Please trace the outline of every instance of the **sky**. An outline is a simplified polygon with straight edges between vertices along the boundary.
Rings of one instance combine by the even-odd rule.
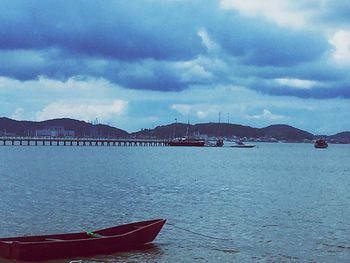
[[[114,0],[59,0],[2,0],[0,7],[0,116],[21,120],[39,121],[65,117],[108,124],[131,132],[177,122],[194,124],[212,122],[235,123],[259,128],[274,124],[287,124],[313,133],[330,135],[350,129],[350,2],[346,0],[183,0],[136,0],[132,1]]]

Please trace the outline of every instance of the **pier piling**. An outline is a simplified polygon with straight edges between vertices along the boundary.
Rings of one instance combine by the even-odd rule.
[[[43,137],[0,137],[0,146],[117,146],[144,146],[169,146],[169,140],[161,139],[137,139],[103,138],[63,138],[51,137],[47,138]]]

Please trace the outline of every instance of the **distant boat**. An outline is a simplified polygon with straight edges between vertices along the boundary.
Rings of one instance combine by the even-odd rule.
[[[216,142],[215,146],[218,147],[223,147],[224,143],[222,139],[217,139]]]
[[[231,147],[238,148],[252,148],[256,146],[257,145],[250,144],[246,145],[248,144],[245,144],[241,141],[236,141],[236,144],[231,146]]]
[[[315,142],[314,147],[317,148],[322,148],[324,149],[328,147],[328,144],[326,140],[324,139],[317,139]]]
[[[120,251],[136,248],[140,246],[153,241],[156,237],[165,223],[165,219],[152,220],[127,224],[99,230],[92,232],[87,232],[49,235],[0,238],[0,257],[4,258],[17,260],[36,261],[63,258],[70,258],[90,256],[101,254],[108,254]]]
[[[169,142],[169,146],[182,146],[197,147],[201,147],[205,146],[205,141],[200,139],[192,139],[185,137],[181,138],[177,138],[170,141]]]
[[[197,139],[189,138],[189,122],[187,128],[186,132],[186,136],[184,137],[179,138],[175,138],[176,129],[176,125],[175,124],[174,131],[174,139],[170,140],[169,142],[169,146],[178,146],[197,147],[201,147],[205,146],[205,141],[201,139]]]
[[[221,139],[209,139],[205,140],[205,146],[210,147],[223,147],[224,145],[224,141]]]

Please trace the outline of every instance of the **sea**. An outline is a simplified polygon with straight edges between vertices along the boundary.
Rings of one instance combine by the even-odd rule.
[[[311,143],[258,143],[256,147],[248,149],[227,147],[180,147],[134,146],[130,147],[108,146],[0,146],[0,237],[91,231],[124,223],[161,218],[166,218],[167,222],[151,246],[138,250],[92,257],[50,261],[57,262],[167,262],[350,262],[350,145],[329,145],[328,149],[315,149]]]

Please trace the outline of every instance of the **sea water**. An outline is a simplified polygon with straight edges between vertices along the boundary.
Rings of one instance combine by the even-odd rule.
[[[259,143],[257,147],[249,149],[225,147],[146,147],[44,146],[0,146],[0,237],[88,231],[130,222],[161,218],[167,218],[167,223],[149,248],[130,252],[75,259],[84,262],[350,262],[350,145],[330,145],[328,149],[314,149],[313,144]],[[60,260],[52,262],[69,262],[69,260]]]

